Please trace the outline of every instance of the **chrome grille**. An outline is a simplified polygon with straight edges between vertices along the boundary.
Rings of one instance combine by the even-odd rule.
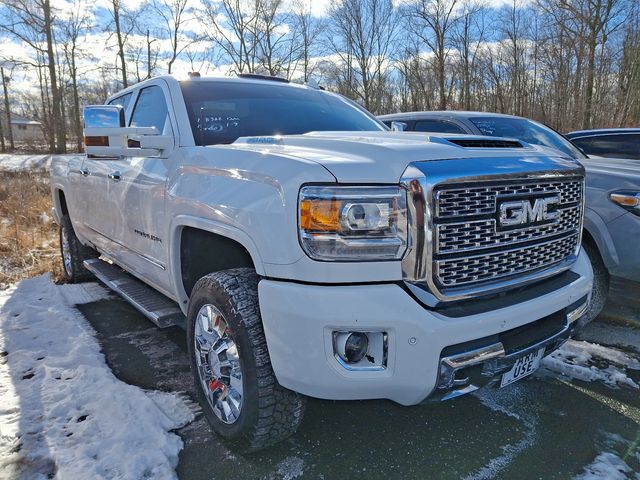
[[[554,264],[573,254],[577,245],[578,235],[574,234],[559,241],[554,241],[491,254],[467,257],[459,259],[441,260],[436,261],[437,274],[442,285],[446,287],[460,286],[524,273]]]
[[[517,230],[497,231],[496,219],[489,219],[459,223],[437,225],[436,246],[436,253],[463,252],[501,246],[543,238],[574,231],[580,226],[580,209],[575,207],[560,209],[558,222],[545,225],[541,225]]]
[[[556,265],[574,255],[579,242],[582,216],[583,179],[579,177],[566,178],[484,182],[477,182],[473,184],[446,184],[436,185],[433,192],[434,208],[433,281],[443,289],[467,287],[505,280]],[[498,229],[498,204],[506,200],[536,198],[546,194],[558,196],[559,200],[557,219],[510,229]]]
[[[440,190],[436,193],[436,216],[440,218],[449,218],[461,216],[473,216],[494,213],[496,209],[496,197],[501,196],[510,196],[558,192],[560,196],[560,204],[580,201],[582,197],[582,180],[576,179],[559,181],[531,182],[519,184],[509,184],[456,188]]]

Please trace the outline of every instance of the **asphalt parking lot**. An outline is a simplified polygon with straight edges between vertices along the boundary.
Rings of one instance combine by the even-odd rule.
[[[625,460],[632,470],[618,471],[617,478],[640,479],[640,469],[640,396],[637,389],[594,381],[581,381],[544,369],[530,378],[501,390],[488,390],[447,402],[406,408],[387,401],[335,402],[310,399],[304,421],[298,433],[282,444],[261,453],[245,456],[230,451],[214,437],[202,415],[178,432],[185,442],[177,472],[180,479],[333,479],[356,478],[379,479],[482,479],[486,478],[523,479],[563,479],[579,477],[604,451]],[[97,332],[109,365],[120,379],[143,388],[185,392],[194,399],[184,332],[176,328],[158,330],[135,310],[118,297],[78,306]],[[605,345],[609,344],[640,361],[640,343],[635,350],[633,344],[640,336],[640,292],[635,286],[631,289],[617,288],[604,314],[580,335],[584,340]],[[614,367],[602,358],[592,358],[593,368],[605,370]],[[626,373],[633,382],[640,383],[640,370],[629,369]],[[615,474],[615,466],[604,464]]]

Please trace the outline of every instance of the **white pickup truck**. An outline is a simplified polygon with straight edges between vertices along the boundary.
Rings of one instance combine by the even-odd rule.
[[[339,95],[277,79],[243,76],[235,78],[152,78],[120,92],[103,105],[85,108],[86,158],[55,159],[50,170],[55,217],[61,228],[61,248],[66,279],[79,282],[94,274],[161,327],[179,325],[186,329],[193,374],[201,405],[214,430],[243,450],[258,450],[293,434],[302,419],[306,396],[335,400],[389,399],[404,405],[452,398],[488,384],[504,386],[533,372],[543,357],[564,342],[587,305],[592,283],[592,269],[581,248],[584,182],[583,167],[558,152],[507,139],[467,136],[436,136],[391,132],[369,113]]]

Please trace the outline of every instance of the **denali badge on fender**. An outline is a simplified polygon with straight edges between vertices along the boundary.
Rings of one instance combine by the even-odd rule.
[[[559,196],[555,195],[554,196],[505,201],[499,205],[499,227],[514,227],[554,220],[559,216],[556,207],[560,202]]]

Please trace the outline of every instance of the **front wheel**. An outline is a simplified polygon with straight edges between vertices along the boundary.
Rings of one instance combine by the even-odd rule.
[[[583,243],[583,248],[591,263],[593,270],[593,286],[591,299],[586,313],[579,320],[578,326],[582,327],[594,320],[602,311],[606,303],[609,291],[610,276],[598,251],[589,244]]]
[[[187,318],[187,335],[191,367],[199,400],[208,421],[216,432],[239,449],[245,451],[256,451],[282,441],[296,431],[302,420],[305,404],[305,397],[281,386],[277,381],[271,365],[259,310],[257,289],[258,277],[253,269],[242,268],[213,273],[201,278],[194,286],[190,300]]]

